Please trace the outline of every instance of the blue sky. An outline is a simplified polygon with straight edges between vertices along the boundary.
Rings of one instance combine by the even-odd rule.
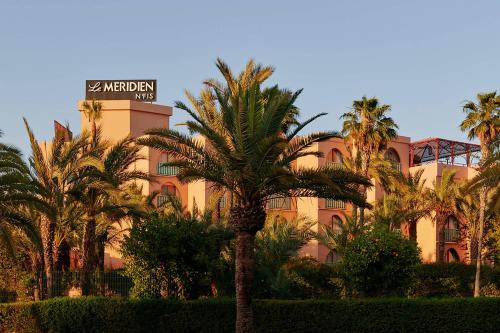
[[[353,100],[365,95],[378,97],[382,102],[393,105],[391,115],[400,126],[400,134],[410,136],[415,140],[432,136],[464,140],[465,136],[457,127],[463,117],[461,103],[482,91],[500,90],[500,1],[276,1],[135,1],[119,0],[97,1],[26,1],[0,0],[0,128],[4,133],[3,141],[12,142],[27,152],[27,140],[21,117],[26,116],[39,139],[49,139],[52,134],[52,121],[69,122],[74,132],[80,128],[76,102],[84,97],[85,79],[127,79],[156,78],[158,82],[158,103],[172,105],[175,100],[183,100],[184,88],[198,93],[203,79],[217,77],[214,62],[220,56],[237,72],[249,58],[277,67],[271,82],[292,89],[305,88],[297,103],[305,118],[321,111],[329,114],[310,127],[309,131],[341,128],[339,116],[349,108]],[[187,118],[178,110],[174,110],[173,123],[180,122]]]

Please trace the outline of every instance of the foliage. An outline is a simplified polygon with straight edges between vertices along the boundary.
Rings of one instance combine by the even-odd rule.
[[[296,218],[287,220],[279,216],[268,216],[266,223],[263,229],[257,233],[255,244],[255,260],[256,268],[254,289],[256,297],[265,298],[285,298],[292,297],[290,288],[292,283],[286,265],[291,259],[297,257],[299,250],[313,238],[313,232],[310,230],[314,223],[305,218]]]
[[[337,299],[344,295],[344,284],[341,278],[338,265],[329,265],[323,264],[312,258],[306,257],[292,259],[286,266],[288,277],[290,281],[289,298],[296,299]]]
[[[352,216],[342,214],[342,218],[333,220],[336,224],[332,226],[326,225],[321,225],[321,231],[314,236],[319,242],[330,250],[335,250],[341,258],[343,256],[348,245],[351,241],[364,233],[368,230],[368,226],[361,224],[359,220]]]
[[[327,168],[293,168],[292,164],[301,157],[322,155],[307,148],[322,140],[341,136],[334,132],[321,132],[299,137],[303,128],[324,114],[317,115],[303,122],[296,121],[297,109],[295,103],[301,91],[292,92],[275,86],[264,87],[264,83],[274,72],[273,67],[257,65],[251,59],[239,75],[234,75],[227,64],[218,58],[216,65],[225,81],[207,80],[199,97],[186,93],[191,106],[177,101],[176,107],[187,112],[191,118],[185,123],[190,135],[171,129],[160,128],[146,131],[146,136],[139,139],[139,143],[170,153],[174,159],[164,164],[179,167],[178,178],[186,182],[201,180],[210,182],[216,190],[228,190],[233,199],[228,221],[236,236],[235,276],[238,311],[237,332],[252,332],[252,286],[254,274],[253,255],[255,234],[264,226],[266,216],[265,205],[267,200],[277,196],[329,198],[352,202],[364,207],[368,206],[355,187],[360,184],[371,186],[368,179],[352,172]],[[203,136],[203,142],[197,138],[193,135]]]
[[[155,212],[150,214],[144,221],[135,224],[131,229],[129,235],[125,236],[122,248],[123,254],[126,260],[126,274],[131,277],[134,283],[132,294],[140,298],[157,298],[163,296],[169,296],[190,299],[211,294],[211,284],[213,280],[213,272],[220,264],[222,247],[232,235],[229,231],[220,225],[212,224],[211,220],[197,218],[189,215],[185,216],[180,216],[173,213],[165,214]]]
[[[415,267],[420,262],[419,255],[419,250],[415,242],[409,240],[402,236],[400,232],[394,231],[390,231],[385,228],[374,228],[373,230],[353,240],[348,246],[345,253],[343,261],[343,275],[346,285],[351,292],[358,293],[362,296],[397,295],[405,295],[413,280]]]
[[[475,266],[461,263],[435,263],[431,264],[426,264],[417,266],[415,283],[412,288],[411,295],[418,297],[448,297],[453,296],[468,297],[472,296],[475,274]],[[500,267],[482,266],[481,285],[489,285],[489,290],[485,290],[481,295],[488,296],[492,296],[490,292],[500,288]]]
[[[385,332],[426,332],[443,331],[459,333],[479,331],[485,333],[496,332],[500,326],[500,318],[497,312],[500,305],[500,298],[463,299],[456,298],[452,299],[383,299],[340,301],[314,300],[298,301],[258,300],[254,302],[256,332]],[[32,333],[39,332],[100,332],[104,333],[151,332],[234,332],[235,302],[229,299],[192,301],[184,302],[168,300],[131,300],[103,298],[80,298],[78,299],[55,299],[41,302],[0,305],[0,330],[7,333],[20,332]]]

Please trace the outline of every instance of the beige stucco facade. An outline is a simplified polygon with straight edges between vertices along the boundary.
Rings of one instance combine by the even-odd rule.
[[[101,127],[103,137],[111,141],[117,141],[128,135],[139,137],[149,128],[168,128],[172,107],[133,101],[102,101],[102,119],[97,122]],[[161,194],[166,192],[175,193],[187,210],[192,210],[195,204],[201,210],[205,209],[210,202],[212,187],[208,183],[201,181],[185,184],[181,183],[175,176],[176,172],[175,168],[164,168],[161,163],[169,159],[167,155],[156,150],[144,147],[141,152],[145,159],[135,164],[136,169],[148,172],[154,177],[152,182],[142,184],[144,194],[149,194],[155,191],[161,193],[156,202],[161,203]],[[351,205],[338,202],[315,198],[292,198],[284,208],[268,206],[270,212],[281,215],[287,219],[303,216],[319,223],[314,228],[320,232],[320,225],[331,225],[334,218],[343,218],[344,214],[351,214]],[[423,177],[426,181],[426,186],[432,186],[432,181],[439,181],[444,168],[453,167],[456,171],[456,179],[470,179],[475,175],[475,169],[465,166],[452,166],[436,162],[409,167],[413,162],[410,158],[411,141],[409,137],[399,136],[387,145],[397,166],[405,174],[412,173],[419,169],[424,169]],[[296,162],[296,168],[321,167],[330,163],[334,166],[341,164],[343,157],[350,155],[343,139],[333,138],[312,145],[309,149],[322,153],[322,157],[308,156],[299,158]],[[438,231],[432,218],[421,219],[417,225],[417,239],[422,252],[422,259],[427,262],[436,261],[436,255]],[[301,253],[316,258],[322,262],[327,261],[329,251],[315,240],[302,249]],[[381,185],[373,180],[374,185],[368,192],[367,198],[371,203],[383,197],[384,193]],[[121,264],[118,252],[107,248],[107,258],[108,268],[115,268]],[[454,248],[462,261],[464,259],[464,242],[446,242],[446,249]],[[88,130],[91,125],[82,111],[82,101],[77,105],[81,113],[81,130]],[[205,138],[197,138],[203,142]]]

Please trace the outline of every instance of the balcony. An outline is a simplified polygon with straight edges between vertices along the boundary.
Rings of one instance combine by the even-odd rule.
[[[157,207],[159,207],[163,205],[164,203],[168,201],[168,196],[164,195],[160,195],[158,196],[157,197]]]
[[[326,160],[325,166],[329,168],[336,169],[343,169],[343,164],[339,162],[327,161]]]
[[[178,174],[179,168],[175,166],[168,166],[163,163],[159,162],[157,166],[157,175],[175,176]]]
[[[326,201],[325,207],[329,209],[345,209],[345,203],[344,201],[329,199],[324,200]]]
[[[226,208],[226,197],[225,195],[221,197],[219,203],[219,209],[223,209]]]
[[[273,198],[270,198],[267,203],[267,208],[270,209],[291,209],[291,198],[289,197],[277,197]]]
[[[445,242],[458,242],[459,238],[460,238],[459,231],[458,229],[444,229],[444,238]]]
[[[401,163],[394,162],[393,165],[393,167],[396,171],[401,172],[402,168]]]

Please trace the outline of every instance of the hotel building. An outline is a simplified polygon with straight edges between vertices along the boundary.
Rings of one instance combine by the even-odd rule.
[[[472,165],[477,161],[478,145],[436,138],[414,142],[408,137],[400,136],[389,143],[385,154],[403,174],[413,173],[422,168],[426,186],[431,187],[434,180],[438,182],[444,170],[450,168],[456,171],[456,179],[471,179],[476,173]],[[113,142],[129,135],[135,138],[141,136],[145,130],[152,128],[169,128],[172,107],[131,100],[102,100],[102,118],[98,122],[102,129],[102,135]],[[175,194],[188,209],[192,209],[194,201],[201,210],[209,204],[210,196],[210,187],[208,183],[201,181],[185,184],[181,183],[176,177],[177,168],[161,165],[169,159],[168,154],[144,146],[142,153],[144,159],[136,164],[136,169],[148,172],[153,178],[153,182],[142,182],[143,190],[146,195],[158,190],[157,204],[161,204],[165,199],[165,194]],[[431,218],[422,218],[417,225],[417,241],[422,251],[422,260],[427,263],[436,261],[440,237],[444,237],[445,261],[467,261],[467,251],[466,244],[460,235],[459,226],[465,222],[452,215],[445,226],[438,227]],[[276,198],[267,203],[268,210],[279,214],[286,218],[305,216],[322,224],[331,225],[335,219],[342,219],[344,213],[349,214],[352,206],[339,201],[314,198]],[[297,167],[320,167],[326,165],[342,167],[343,156],[347,156],[347,149],[343,140],[337,138],[315,143],[310,149],[323,153],[323,157],[307,156],[297,160]],[[303,254],[311,256],[322,262],[334,262],[337,257],[335,252],[331,252],[315,240],[303,248]],[[115,269],[121,265],[120,255],[109,248],[106,252],[106,267]],[[368,201],[372,202],[383,197],[383,190],[377,182],[368,192]],[[82,111],[82,100],[77,104],[81,114],[81,130],[88,129],[90,124]]]

